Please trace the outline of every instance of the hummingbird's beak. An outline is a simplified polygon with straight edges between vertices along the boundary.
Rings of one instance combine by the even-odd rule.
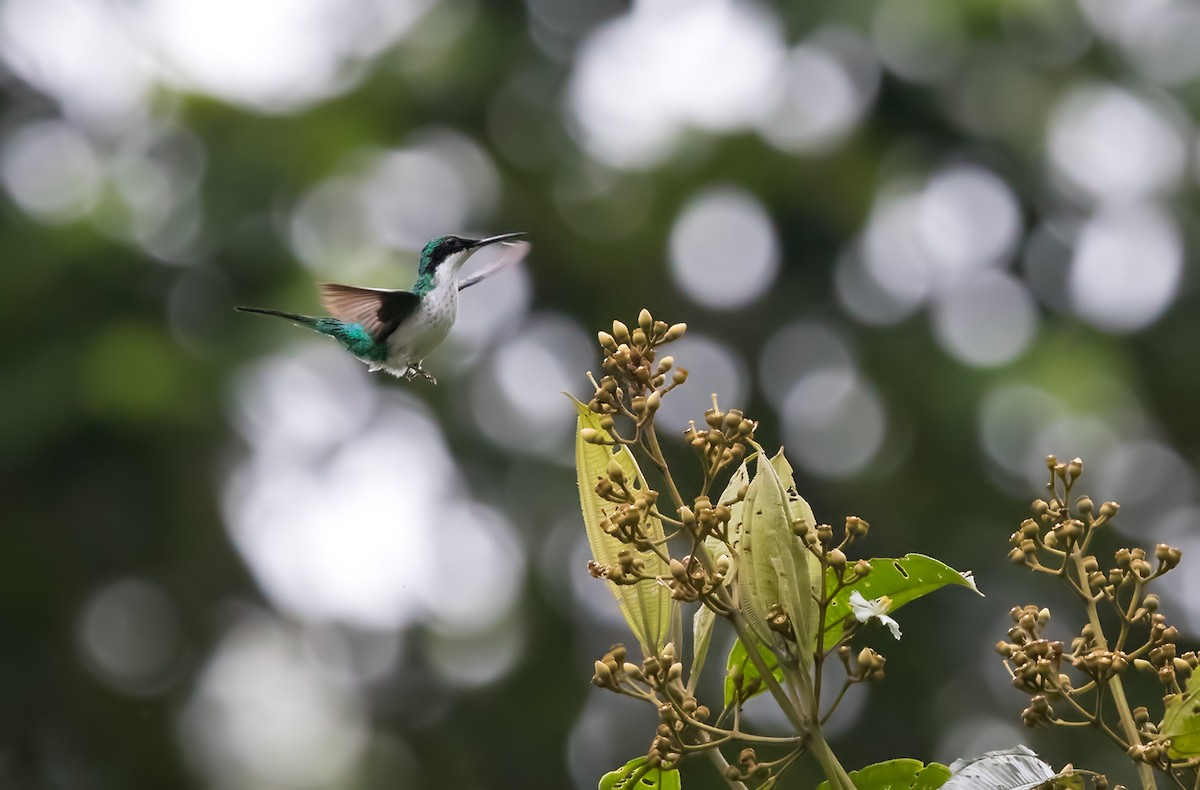
[[[493,236],[476,241],[471,245],[471,249],[478,249],[496,243],[510,241],[518,239],[527,235],[525,232],[516,232]]]

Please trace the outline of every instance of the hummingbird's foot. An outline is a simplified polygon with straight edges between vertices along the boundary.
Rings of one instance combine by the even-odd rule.
[[[410,363],[404,374],[405,381],[411,381],[419,376],[435,385],[437,384],[437,379],[423,368],[419,363]]]

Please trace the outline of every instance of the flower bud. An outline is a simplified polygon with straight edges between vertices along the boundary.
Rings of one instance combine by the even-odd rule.
[[[1100,516],[1106,518],[1113,518],[1119,511],[1119,505],[1115,502],[1109,501],[1104,503],[1100,506],[1099,513]]]
[[[603,661],[595,660],[595,674],[592,680],[593,684],[602,687],[609,687],[613,685],[613,678],[612,673],[608,666]]]
[[[684,335],[687,329],[686,323],[677,323],[669,327],[664,338],[664,342],[671,342],[680,338]]]
[[[654,321],[650,313],[647,309],[643,308],[640,312],[638,318],[638,322],[639,326],[647,336],[651,336],[653,332]]]
[[[615,352],[617,349],[617,343],[615,338],[610,334],[601,330],[597,335],[599,343],[604,350],[610,352]]]

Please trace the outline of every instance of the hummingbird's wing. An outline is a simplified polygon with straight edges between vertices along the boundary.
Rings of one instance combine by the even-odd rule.
[[[416,310],[419,304],[419,297],[407,291],[363,288],[331,283],[320,284],[320,295],[322,304],[329,313],[341,321],[360,324],[376,341],[384,341],[409,316]]]
[[[492,247],[498,250],[495,261],[482,271],[460,279],[458,285],[460,291],[485,279],[505,268],[518,262],[526,256],[531,248],[529,242],[519,241],[517,242],[505,242],[498,244],[493,244]]]

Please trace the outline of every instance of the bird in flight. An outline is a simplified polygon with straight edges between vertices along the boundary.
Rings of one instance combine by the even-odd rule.
[[[328,283],[320,285],[321,303],[332,317],[315,317],[263,308],[238,306],[239,311],[283,318],[332,338],[373,371],[383,370],[410,381],[419,376],[435,384],[437,380],[421,366],[424,358],[446,338],[457,317],[459,291],[473,285],[522,259],[531,248],[527,242],[518,240],[525,233],[509,233],[481,239],[473,239],[450,235],[438,236],[427,243],[420,254],[417,279],[412,291],[375,289]],[[501,245],[502,251],[496,262],[485,270],[460,279],[461,268],[475,252],[491,245]]]

